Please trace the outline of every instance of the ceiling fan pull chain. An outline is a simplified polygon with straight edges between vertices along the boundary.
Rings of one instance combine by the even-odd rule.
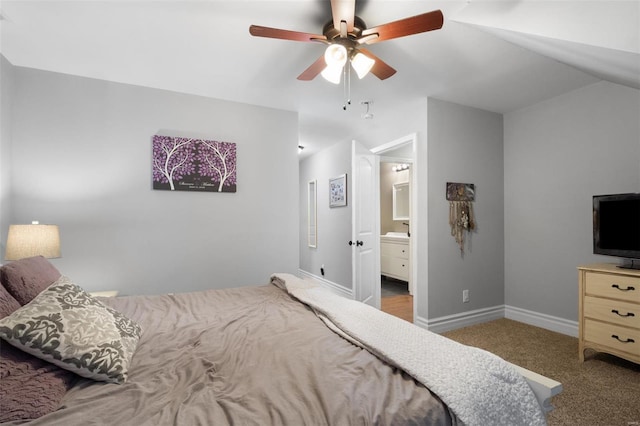
[[[343,110],[347,111],[347,98],[348,100],[347,91],[347,74],[346,67],[344,67],[343,70]]]
[[[350,94],[351,80],[351,74],[350,69],[347,63],[343,69],[343,95],[344,101],[343,106],[343,110],[347,111],[347,106],[351,104]]]
[[[347,70],[348,82],[348,91],[347,104],[351,106],[351,68],[349,63],[348,62],[345,66],[346,70]]]

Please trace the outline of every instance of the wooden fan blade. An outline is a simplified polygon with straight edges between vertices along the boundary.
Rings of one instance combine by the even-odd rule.
[[[297,77],[298,80],[307,81],[313,80],[316,76],[322,72],[327,65],[323,54],[320,58],[319,58],[310,66]]]
[[[341,32],[341,20],[346,22],[346,33],[352,33],[354,28],[355,4],[355,0],[331,0],[332,16],[335,29]],[[341,37],[347,37],[347,34],[341,34]]]
[[[368,57],[375,60],[375,63],[372,68],[370,72],[372,73],[381,80],[384,80],[390,77],[396,73],[396,70],[383,61],[367,49],[362,48],[358,50],[358,51]]]
[[[381,25],[379,26],[363,30],[361,36],[364,37],[377,33],[378,37],[370,40],[365,43],[369,44],[376,43],[382,41],[406,36],[434,30],[442,28],[443,24],[443,13],[439,10],[433,11]]]
[[[306,42],[321,41],[327,41],[326,36],[322,35],[286,30],[255,25],[251,25],[249,29],[250,34],[254,36],[296,41]]]

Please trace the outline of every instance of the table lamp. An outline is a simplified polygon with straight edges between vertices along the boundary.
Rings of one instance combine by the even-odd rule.
[[[21,225],[10,225],[8,233],[7,243],[6,247],[5,260],[18,260],[24,258],[36,256],[42,256],[46,258],[60,258],[60,245],[59,230],[57,225],[45,225],[35,221],[31,224]]]

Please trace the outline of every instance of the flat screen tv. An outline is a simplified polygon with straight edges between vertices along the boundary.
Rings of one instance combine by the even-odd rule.
[[[608,255],[623,258],[622,267],[640,269],[640,231],[640,193],[628,193],[626,194],[603,195],[593,196],[593,250],[594,254]]]

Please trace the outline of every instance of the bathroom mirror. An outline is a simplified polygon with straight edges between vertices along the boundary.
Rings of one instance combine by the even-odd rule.
[[[317,197],[316,180],[308,181],[308,247],[317,247],[317,212],[316,203]]]
[[[409,182],[404,182],[402,183],[397,183],[393,185],[393,220],[409,220],[410,209],[409,206]]]

